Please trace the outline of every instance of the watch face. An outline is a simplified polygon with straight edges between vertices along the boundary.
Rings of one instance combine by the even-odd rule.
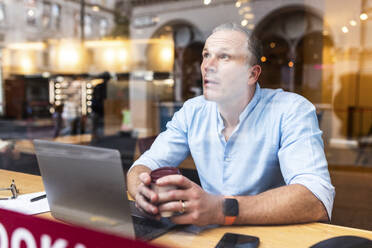
[[[230,198],[226,198],[224,201],[223,211],[225,216],[238,216],[239,212],[239,208],[238,201],[236,199]]]

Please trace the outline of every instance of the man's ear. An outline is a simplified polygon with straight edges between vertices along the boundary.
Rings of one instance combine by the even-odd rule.
[[[262,70],[260,65],[256,65],[258,64],[255,65],[250,68],[249,83],[252,84],[256,83],[258,80]]]

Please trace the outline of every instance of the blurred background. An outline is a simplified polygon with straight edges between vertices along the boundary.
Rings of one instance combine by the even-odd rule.
[[[119,149],[122,156],[124,170],[128,169],[135,158],[148,149],[154,139],[186,100],[203,93],[200,71],[201,53],[205,40],[216,25],[228,22],[236,22],[258,37],[263,45],[261,87],[280,88],[303,95],[316,106],[319,124],[322,130],[326,153],[333,182],[337,191],[333,223],[363,228],[372,229],[372,0],[144,0],[0,0],[0,168],[34,174],[40,174],[31,139],[48,139],[67,143],[91,145]],[[181,165],[187,175],[197,180],[191,156]]]

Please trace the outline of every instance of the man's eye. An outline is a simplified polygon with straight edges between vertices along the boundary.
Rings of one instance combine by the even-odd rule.
[[[230,59],[230,56],[226,54],[222,54],[218,57],[221,59],[226,60]]]
[[[203,53],[202,56],[204,58],[208,58],[209,57],[209,53]]]

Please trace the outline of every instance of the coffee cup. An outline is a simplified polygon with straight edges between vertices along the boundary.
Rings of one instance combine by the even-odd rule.
[[[172,185],[162,186],[157,185],[156,182],[159,178],[170,175],[179,175],[181,174],[178,168],[174,167],[162,167],[152,171],[150,174],[151,180],[151,189],[157,194],[165,192],[172,190],[177,189],[177,187]],[[173,213],[172,211],[164,211],[159,214],[163,217],[170,217],[174,214]]]

